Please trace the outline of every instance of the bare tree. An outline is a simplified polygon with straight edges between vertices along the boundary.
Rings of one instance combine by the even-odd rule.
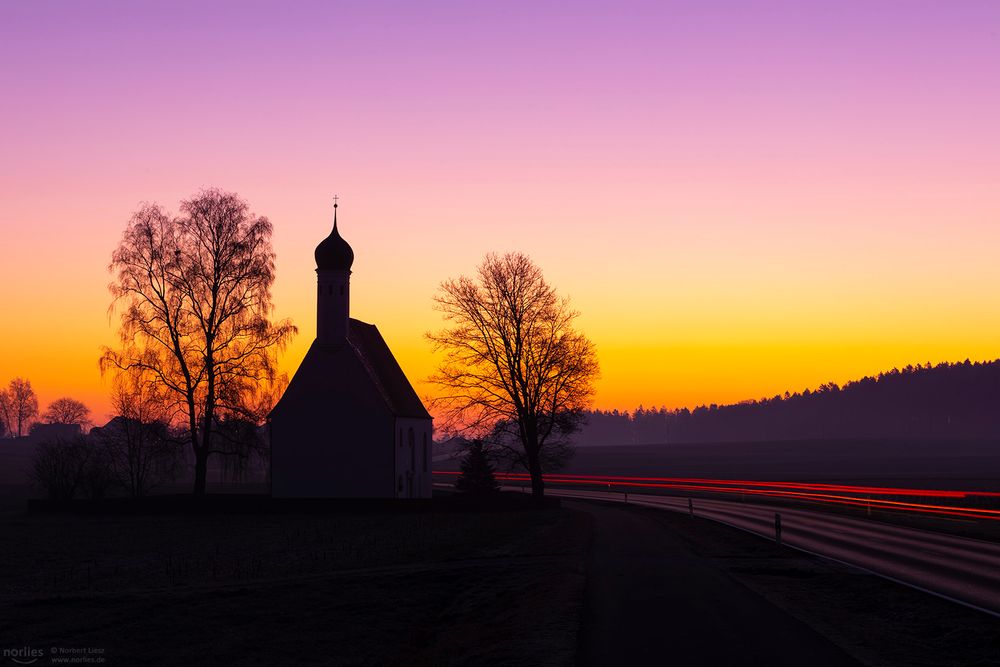
[[[431,404],[447,427],[480,436],[489,436],[490,441],[530,474],[534,496],[544,495],[543,472],[553,469],[567,454],[568,436],[580,426],[583,411],[590,403],[599,368],[593,344],[573,326],[579,313],[545,281],[541,270],[529,258],[519,253],[486,256],[475,279],[464,276],[442,282],[435,303],[447,323],[444,329],[426,336],[446,357],[430,380],[440,390]]]
[[[195,460],[194,494],[205,494],[208,456],[225,452],[213,443],[213,428],[220,416],[252,416],[260,395],[278,379],[276,357],[297,330],[289,320],[271,321],[273,309],[271,289],[274,278],[274,254],[271,244],[272,223],[251,213],[247,203],[237,195],[210,188],[181,203],[181,217],[171,217],[158,205],[145,204],[132,217],[108,268],[115,275],[110,290],[121,313],[120,349],[105,348],[100,368],[141,369],[152,373],[166,391],[171,411],[184,421]]]
[[[90,424],[90,409],[80,401],[67,397],[55,399],[41,416],[43,421],[50,424],[76,424],[83,428]]]
[[[4,437],[8,435],[13,436],[13,426],[14,422],[13,413],[13,405],[9,393],[6,389],[0,389],[0,437]]]
[[[116,415],[107,425],[91,430],[91,440],[106,453],[114,480],[132,497],[141,497],[163,482],[176,479],[181,463],[180,451],[184,441],[173,436],[169,425],[171,414],[169,409],[170,401],[165,389],[158,383],[155,375],[139,367],[118,373],[114,380],[112,402]]]
[[[38,414],[38,401],[30,382],[22,378],[13,378],[6,390],[0,393],[0,415],[5,421],[6,430],[21,438],[27,428]]]

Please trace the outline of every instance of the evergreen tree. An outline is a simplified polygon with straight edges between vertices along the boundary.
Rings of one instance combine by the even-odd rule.
[[[494,474],[494,469],[484,448],[481,440],[475,440],[471,444],[460,466],[461,472],[455,483],[455,488],[460,492],[479,495],[493,493],[497,491],[499,487]]]

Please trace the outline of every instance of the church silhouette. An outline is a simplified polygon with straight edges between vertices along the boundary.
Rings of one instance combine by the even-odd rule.
[[[269,416],[271,448],[271,488],[273,497],[324,498],[426,498],[431,496],[431,455],[432,419],[375,326],[349,317],[350,276],[355,252],[339,234],[335,202],[333,230],[315,249],[317,280],[317,336],[281,398]]]

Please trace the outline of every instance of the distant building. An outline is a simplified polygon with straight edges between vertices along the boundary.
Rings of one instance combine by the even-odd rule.
[[[273,497],[356,498],[425,498],[431,496],[432,419],[375,326],[349,317],[349,282],[355,253],[338,232],[335,203],[333,232],[315,249],[318,281],[317,304],[317,336],[285,392],[269,416],[271,451],[271,483]]]
[[[33,443],[37,443],[61,440],[67,440],[83,435],[82,425],[76,424],[50,423],[37,422],[31,425],[26,440]]]

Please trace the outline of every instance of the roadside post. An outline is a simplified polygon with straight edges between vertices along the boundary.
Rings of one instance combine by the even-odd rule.
[[[777,545],[781,547],[782,541],[782,530],[781,517],[780,513],[776,512],[774,521],[775,535],[775,540]]]
[[[688,502],[689,516],[694,516],[694,512],[693,499],[689,497]]]

